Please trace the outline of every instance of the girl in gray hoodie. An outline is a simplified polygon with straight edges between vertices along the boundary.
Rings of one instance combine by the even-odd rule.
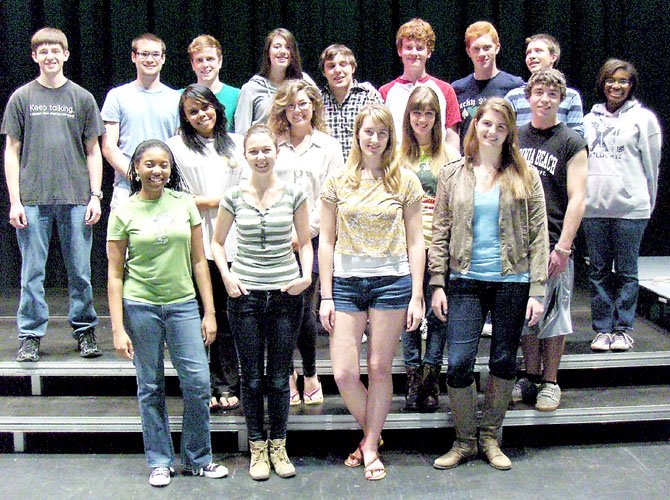
[[[583,222],[590,259],[590,280],[592,284],[592,326],[596,335],[590,347],[596,351],[626,351],[634,345],[630,333],[634,322],[639,285],[637,264],[641,240],[655,203],[662,141],[659,123],[654,113],[644,107],[633,97],[638,81],[637,71],[631,63],[617,59],[610,59],[601,67],[596,91],[606,102],[594,105],[591,111],[584,119],[585,134],[590,152],[587,198]],[[614,263],[616,277],[611,271]]]

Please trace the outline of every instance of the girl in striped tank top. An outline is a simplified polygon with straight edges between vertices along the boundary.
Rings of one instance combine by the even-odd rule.
[[[302,292],[310,285],[313,254],[309,232],[308,211],[305,193],[295,184],[282,182],[273,171],[278,152],[276,136],[265,124],[250,127],[244,139],[245,157],[251,169],[251,178],[226,191],[221,200],[211,248],[228,294],[228,317],[237,348],[241,370],[241,394],[251,451],[250,476],[256,480],[268,479],[271,466],[280,477],[294,477],[295,470],[286,453],[285,446],[289,406],[289,377],[293,352],[302,318],[303,302]],[[237,229],[238,251],[228,270],[224,242],[234,220]],[[270,430],[267,442],[264,427],[263,376],[266,345],[267,349],[266,384]],[[291,239],[293,226],[297,232],[300,268],[292,250]]]

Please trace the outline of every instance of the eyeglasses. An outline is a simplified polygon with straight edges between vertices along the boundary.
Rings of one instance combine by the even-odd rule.
[[[608,78],[604,81],[605,85],[611,86],[617,83],[621,86],[623,87],[627,86],[631,83],[629,79],[623,78],[617,80],[613,78]]]
[[[153,52],[143,51],[137,52],[137,51],[134,53],[142,59],[146,59],[145,60],[151,57],[155,60],[163,57],[163,53],[157,51]]]
[[[287,111],[292,112],[297,109],[302,110],[308,110],[311,105],[311,101],[300,101],[302,102],[288,104],[286,107]]]

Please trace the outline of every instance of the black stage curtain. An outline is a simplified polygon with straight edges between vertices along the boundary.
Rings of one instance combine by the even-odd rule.
[[[208,33],[220,40],[224,48],[223,81],[239,87],[258,70],[263,40],[268,31],[280,26],[291,30],[298,40],[305,70],[320,84],[325,82],[317,67],[320,50],[332,43],[343,43],[352,48],[358,59],[357,77],[379,86],[402,73],[394,43],[396,28],[414,16],[430,21],[437,35],[436,48],[427,68],[431,74],[450,82],[473,71],[464,50],[463,35],[469,23],[489,19],[498,29],[502,46],[497,66],[513,74],[528,76],[524,61],[524,38],[537,32],[549,32],[561,42],[562,52],[558,68],[567,74],[569,85],[580,90],[587,112],[595,102],[594,82],[601,63],[612,55],[634,62],[642,76],[638,97],[665,122],[670,99],[664,88],[670,57],[670,30],[663,1],[643,0],[633,3],[616,0],[429,0],[425,1],[377,0],[298,0],[294,1],[216,0],[77,0],[3,0],[0,4],[0,104],[3,108],[12,90],[36,76],[36,66],[30,58],[29,40],[32,33],[45,25],[61,28],[69,38],[71,57],[66,66],[66,75],[92,92],[101,106],[108,89],[134,78],[134,67],[130,60],[130,41],[138,34],[149,31],[163,38],[167,45],[167,59],[162,78],[169,85],[181,88],[194,80],[186,52],[187,45],[197,34]],[[668,255],[670,251],[663,220],[670,218],[670,188],[666,173],[668,161],[664,160],[657,206],[643,244],[643,254]],[[18,286],[20,260],[12,227],[0,223],[0,272],[4,286]],[[107,214],[96,228],[93,255],[94,284],[102,288],[106,280],[104,240]],[[52,258],[47,285],[64,285],[65,274],[59,259]],[[8,203],[3,174],[0,201],[0,217],[7,217]],[[111,170],[106,166],[104,189],[108,195],[111,189]],[[670,151],[666,134],[665,157]]]

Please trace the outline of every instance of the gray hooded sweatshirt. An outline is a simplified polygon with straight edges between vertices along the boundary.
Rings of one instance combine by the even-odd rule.
[[[657,191],[662,139],[660,125],[654,113],[644,107],[636,99],[630,99],[612,114],[607,110],[605,104],[596,104],[584,118],[585,137],[589,147],[589,168],[585,218],[603,218],[648,219],[654,207]]]

